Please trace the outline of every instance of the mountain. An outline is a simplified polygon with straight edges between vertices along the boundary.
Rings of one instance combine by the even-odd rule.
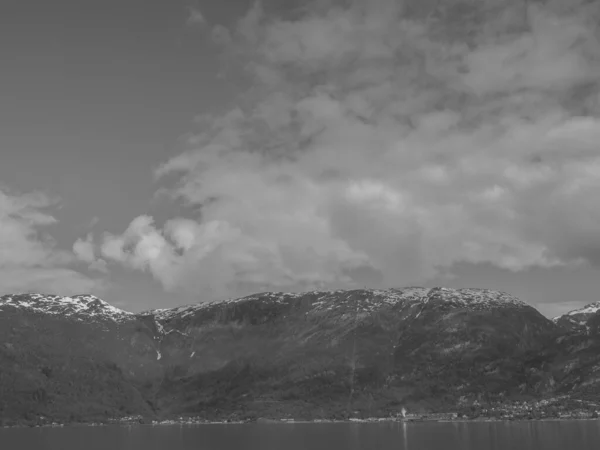
[[[312,292],[299,294],[265,293],[219,303],[201,304],[150,313],[164,330],[161,351],[164,361],[177,368],[174,383],[165,383],[166,399],[176,398],[175,402],[162,404],[163,409],[191,413],[199,413],[211,408],[226,410],[243,406],[248,410],[263,411],[261,402],[300,406],[310,399],[307,409],[341,414],[350,404],[368,414],[369,410],[393,410],[400,402],[413,407],[441,407],[462,397],[485,392],[491,397],[515,389],[530,375],[519,373],[517,354],[523,356],[542,346],[556,330],[556,326],[530,306],[507,294],[488,290],[407,288],[403,289]],[[186,399],[187,392],[196,390],[203,385],[211,395]],[[242,372],[245,380],[227,384],[222,380],[239,377]]]
[[[89,322],[100,322],[107,321],[122,322],[133,319],[133,314],[114,307],[97,297],[92,295],[78,295],[71,297],[63,297],[55,295],[45,295],[37,293],[25,294],[6,295],[0,296],[0,311],[9,308],[13,308],[17,310],[25,310],[29,312],[55,316],[67,319],[67,318]]]
[[[156,359],[158,354],[155,342],[155,333],[151,323],[150,327],[137,315],[114,307],[94,295],[79,295],[68,297],[33,293],[0,296],[0,321],[10,319],[12,326],[4,328],[4,334],[9,330],[35,330],[34,337],[25,332],[18,342],[22,344],[32,338],[39,339],[44,338],[47,344],[71,351],[77,349],[87,356],[106,359],[116,363],[123,369],[132,373],[147,365],[148,360]],[[142,355],[142,360],[134,362],[138,354]],[[7,336],[6,341],[12,341]]]
[[[552,356],[553,370],[562,375],[562,381],[559,392],[575,395],[580,398],[586,398],[596,400],[600,391],[600,302],[595,302],[552,319],[563,332],[556,338],[552,347]]]
[[[64,297],[35,294],[22,294],[0,296],[0,423],[33,423],[42,415],[63,422],[93,419],[141,411],[147,414],[151,409],[137,387],[127,378],[111,354],[111,350],[118,347],[119,335],[115,332],[120,323],[132,315],[122,312],[91,296]]]
[[[590,326],[596,326],[600,324],[600,301],[586,305],[582,308],[571,311],[563,315],[555,317],[553,320],[556,324],[566,329],[581,331],[589,331]]]
[[[40,416],[51,417],[61,421],[90,420],[136,413],[150,415],[154,412],[143,390],[143,383],[158,376],[163,369],[156,359],[156,348],[153,332],[134,314],[120,310],[92,295],[66,297],[33,293],[0,296],[0,421],[4,420],[30,423]]]
[[[583,328],[565,327],[562,320],[550,321],[532,307],[508,294],[491,290],[410,287],[401,289],[316,291],[301,293],[264,293],[218,302],[197,304],[133,314],[117,309],[94,296],[59,297],[34,294],[0,296],[0,384],[0,416],[8,420],[27,420],[40,415],[66,420],[138,414],[154,418],[193,415],[213,419],[267,417],[315,418],[384,415],[395,414],[402,405],[414,411],[444,411],[475,400],[490,403],[523,398],[544,398],[559,393],[580,392],[595,396],[594,351],[600,348],[600,340],[583,332]]]

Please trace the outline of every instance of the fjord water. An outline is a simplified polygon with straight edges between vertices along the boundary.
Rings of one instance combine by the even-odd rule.
[[[583,450],[600,448],[600,421],[590,421],[546,422],[414,423],[241,424],[181,426],[128,426],[0,429],[0,448],[26,450],[239,450],[466,450],[559,450],[572,449]]]

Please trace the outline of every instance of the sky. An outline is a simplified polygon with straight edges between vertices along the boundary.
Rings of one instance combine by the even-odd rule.
[[[0,292],[94,293],[117,307],[133,311],[241,296],[256,292],[430,286],[490,288],[512,293],[551,317],[596,301],[600,260],[600,14],[600,4],[583,0],[514,1],[510,0],[334,0],[288,1],[127,0],[34,2],[9,0],[0,17],[0,99]]]

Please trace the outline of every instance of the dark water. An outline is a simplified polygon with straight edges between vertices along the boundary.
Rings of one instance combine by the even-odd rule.
[[[8,450],[225,450],[375,450],[383,449],[410,450],[573,450],[600,449],[600,421],[572,421],[568,422],[474,423],[426,423],[404,424],[397,423],[363,424],[254,424],[232,425],[99,427],[0,429],[0,448]]]

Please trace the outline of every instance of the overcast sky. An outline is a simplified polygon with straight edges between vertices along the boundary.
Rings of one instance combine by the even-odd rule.
[[[599,299],[600,227],[600,4],[583,0],[530,1],[494,0],[390,0],[248,1],[168,0],[38,1],[14,0],[0,14],[0,252],[0,293],[35,291],[64,294],[93,292],[116,306],[133,311],[243,295],[264,290],[293,291],[334,288],[423,286],[482,287],[513,293],[551,317]]]

